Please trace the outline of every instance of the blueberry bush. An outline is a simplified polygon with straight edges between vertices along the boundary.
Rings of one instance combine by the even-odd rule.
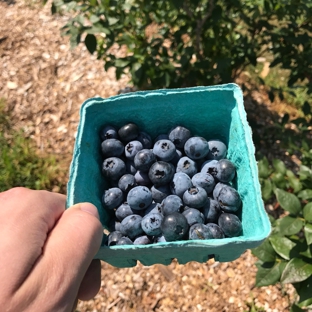
[[[262,187],[262,196],[265,203],[270,204],[274,212],[271,216],[272,232],[269,238],[261,245],[253,250],[253,254],[258,258],[256,265],[258,269],[256,279],[256,286],[260,287],[275,284],[281,282],[282,284],[289,283],[293,284],[298,294],[298,299],[293,305],[291,311],[304,311],[312,306],[312,204],[312,160],[311,137],[308,132],[311,124],[311,111],[306,107],[306,118],[300,117],[293,121],[297,126],[297,133],[292,133],[279,124],[282,137],[285,141],[284,146],[290,155],[298,154],[301,163],[297,169],[289,170],[281,159],[273,159],[271,163],[265,156],[258,162],[260,183]]]
[[[271,67],[279,66],[289,71],[288,86],[295,87],[299,82],[309,87],[307,91],[312,92],[312,42],[311,38],[312,28],[312,2],[304,0],[293,1],[273,0],[224,0],[220,1],[210,0],[171,0],[167,1],[145,0],[122,0],[118,1],[108,0],[53,0],[52,13],[68,11],[72,16],[64,27],[64,33],[70,36],[70,42],[73,47],[83,41],[87,49],[105,62],[105,71],[111,67],[115,68],[117,80],[125,73],[130,73],[134,85],[141,89],[171,88],[231,82],[249,65],[256,65],[258,56],[270,55]],[[124,47],[124,53],[114,54],[112,46],[120,48]]]

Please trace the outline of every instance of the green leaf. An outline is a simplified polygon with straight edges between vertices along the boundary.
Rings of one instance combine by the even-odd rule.
[[[302,184],[298,178],[296,177],[290,176],[292,177],[288,177],[288,181],[290,186],[294,191],[294,193],[295,193],[299,192],[302,188]]]
[[[305,220],[311,223],[312,223],[312,202],[311,202],[307,204],[306,204],[303,209],[303,215]]]
[[[96,23],[100,21],[100,18],[99,17],[95,15],[91,15],[89,19],[92,24]]]
[[[109,17],[108,20],[109,25],[111,26],[115,24],[119,21],[119,19],[114,17]]]
[[[116,67],[126,67],[130,62],[130,61],[126,59],[122,59],[118,58],[120,59],[116,59],[115,64]]]
[[[262,197],[264,201],[267,201],[272,195],[273,189],[271,180],[270,179],[266,179],[261,183],[261,187]]]
[[[298,194],[298,198],[302,199],[303,200],[307,200],[312,199],[312,189],[305,189],[301,191]]]
[[[299,305],[302,306],[308,306],[312,304],[312,276],[311,276],[307,279],[299,283],[294,283],[293,285],[295,288],[300,298],[299,301]]]
[[[266,157],[265,157],[258,162],[258,167],[259,177],[262,178],[267,178],[270,174],[271,170],[269,168],[269,163]]]
[[[288,238],[275,235],[269,238],[270,242],[271,242],[272,246],[276,252],[278,254],[283,258],[287,260],[291,259],[290,258],[290,253],[292,249],[297,245],[289,239]]]
[[[282,208],[288,211],[292,214],[296,215],[300,213],[301,209],[301,205],[299,199],[293,194],[287,192],[283,190],[277,188],[275,191],[276,197]]]
[[[271,244],[270,243],[269,239],[266,239],[261,245],[253,249],[252,250],[253,255],[254,255],[260,260],[264,262],[275,262],[276,256],[276,254]]]
[[[97,43],[96,37],[92,34],[87,34],[86,38],[85,39],[85,44],[89,52],[92,54],[96,51]]]
[[[109,35],[111,33],[109,29],[110,28],[104,27],[99,21],[98,23],[94,23],[91,27],[85,29],[85,32],[89,34],[98,34],[103,33],[107,35]]]
[[[304,228],[304,231],[308,246],[309,245],[311,245],[312,243],[312,224],[307,223]]]
[[[287,170],[285,165],[284,162],[278,159],[274,159],[273,162],[273,166],[276,170],[278,172],[284,175],[285,175],[286,171]]]
[[[306,312],[306,310],[301,309],[298,305],[294,303],[291,307],[290,311],[288,312]]]
[[[278,262],[276,263],[264,263],[262,266],[258,267],[258,270],[256,276],[256,286],[259,287],[271,285],[273,285],[280,280],[281,275],[283,271],[286,266],[286,262]]]
[[[301,219],[292,217],[290,216],[286,216],[282,218],[281,218],[278,223],[278,228],[280,235],[285,235],[289,236],[295,234],[297,234],[302,228],[304,224],[304,223]]]
[[[310,277],[312,274],[312,265],[299,258],[292,258],[287,264],[282,274],[281,278],[281,282],[284,283],[294,283],[303,281]]]

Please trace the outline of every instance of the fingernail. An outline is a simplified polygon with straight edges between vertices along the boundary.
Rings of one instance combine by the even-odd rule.
[[[81,203],[80,205],[80,209],[94,216],[99,219],[99,214],[97,209],[93,204],[87,203]]]

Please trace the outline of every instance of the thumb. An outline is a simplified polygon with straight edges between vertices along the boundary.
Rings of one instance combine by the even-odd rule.
[[[80,285],[90,265],[93,258],[99,249],[101,244],[103,233],[103,228],[99,220],[98,212],[96,207],[89,203],[81,203],[66,209],[50,233],[43,249],[43,255],[35,266],[33,273],[45,278],[46,283],[44,286],[46,291],[48,286],[50,288],[49,292],[54,294],[54,298],[58,298],[59,304],[66,304],[70,298],[73,302],[77,296]]]

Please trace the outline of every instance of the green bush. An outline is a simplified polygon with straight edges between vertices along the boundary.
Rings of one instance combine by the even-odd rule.
[[[311,123],[311,111],[306,107],[306,117],[293,120],[298,127],[298,134],[294,134],[280,125],[281,140],[285,139],[285,146],[290,154],[297,153],[300,157],[302,163],[297,170],[289,170],[282,160],[274,159],[271,164],[265,156],[258,162],[259,178],[262,188],[262,196],[265,203],[270,203],[278,213],[273,217],[271,217],[272,227],[272,232],[269,238],[261,245],[253,250],[253,254],[259,259],[256,265],[258,269],[256,279],[256,286],[260,287],[275,284],[279,282],[293,284],[298,294],[299,298],[293,305],[291,311],[307,311],[303,308],[312,307],[312,207],[312,142],[307,133],[308,128]]]
[[[55,186],[62,187],[62,182],[58,181],[59,166],[57,164],[55,157],[51,156],[41,157],[36,154],[36,150],[32,140],[26,138],[24,133],[20,130],[17,131],[12,129],[10,116],[5,113],[5,101],[0,98],[0,150],[1,154],[0,161],[0,192],[16,186],[21,186],[33,189],[42,189],[51,190]]]
[[[70,35],[72,47],[83,41],[91,54],[97,52],[97,58],[105,60],[105,70],[113,66],[116,70],[116,76],[118,80],[123,73],[130,73],[133,84],[141,89],[171,88],[231,82],[250,64],[256,65],[258,56],[267,55],[271,57],[271,67],[278,65],[289,71],[288,86],[294,86],[298,83],[303,83],[308,86],[308,91],[312,93],[312,42],[311,38],[312,28],[312,3],[304,0],[289,1],[277,0],[222,0],[218,1],[212,0],[170,0],[166,1],[146,0],[98,0],[53,0],[52,12],[70,11],[72,17],[64,27],[65,34]],[[111,49],[113,45],[126,48],[124,55],[116,55]]]

